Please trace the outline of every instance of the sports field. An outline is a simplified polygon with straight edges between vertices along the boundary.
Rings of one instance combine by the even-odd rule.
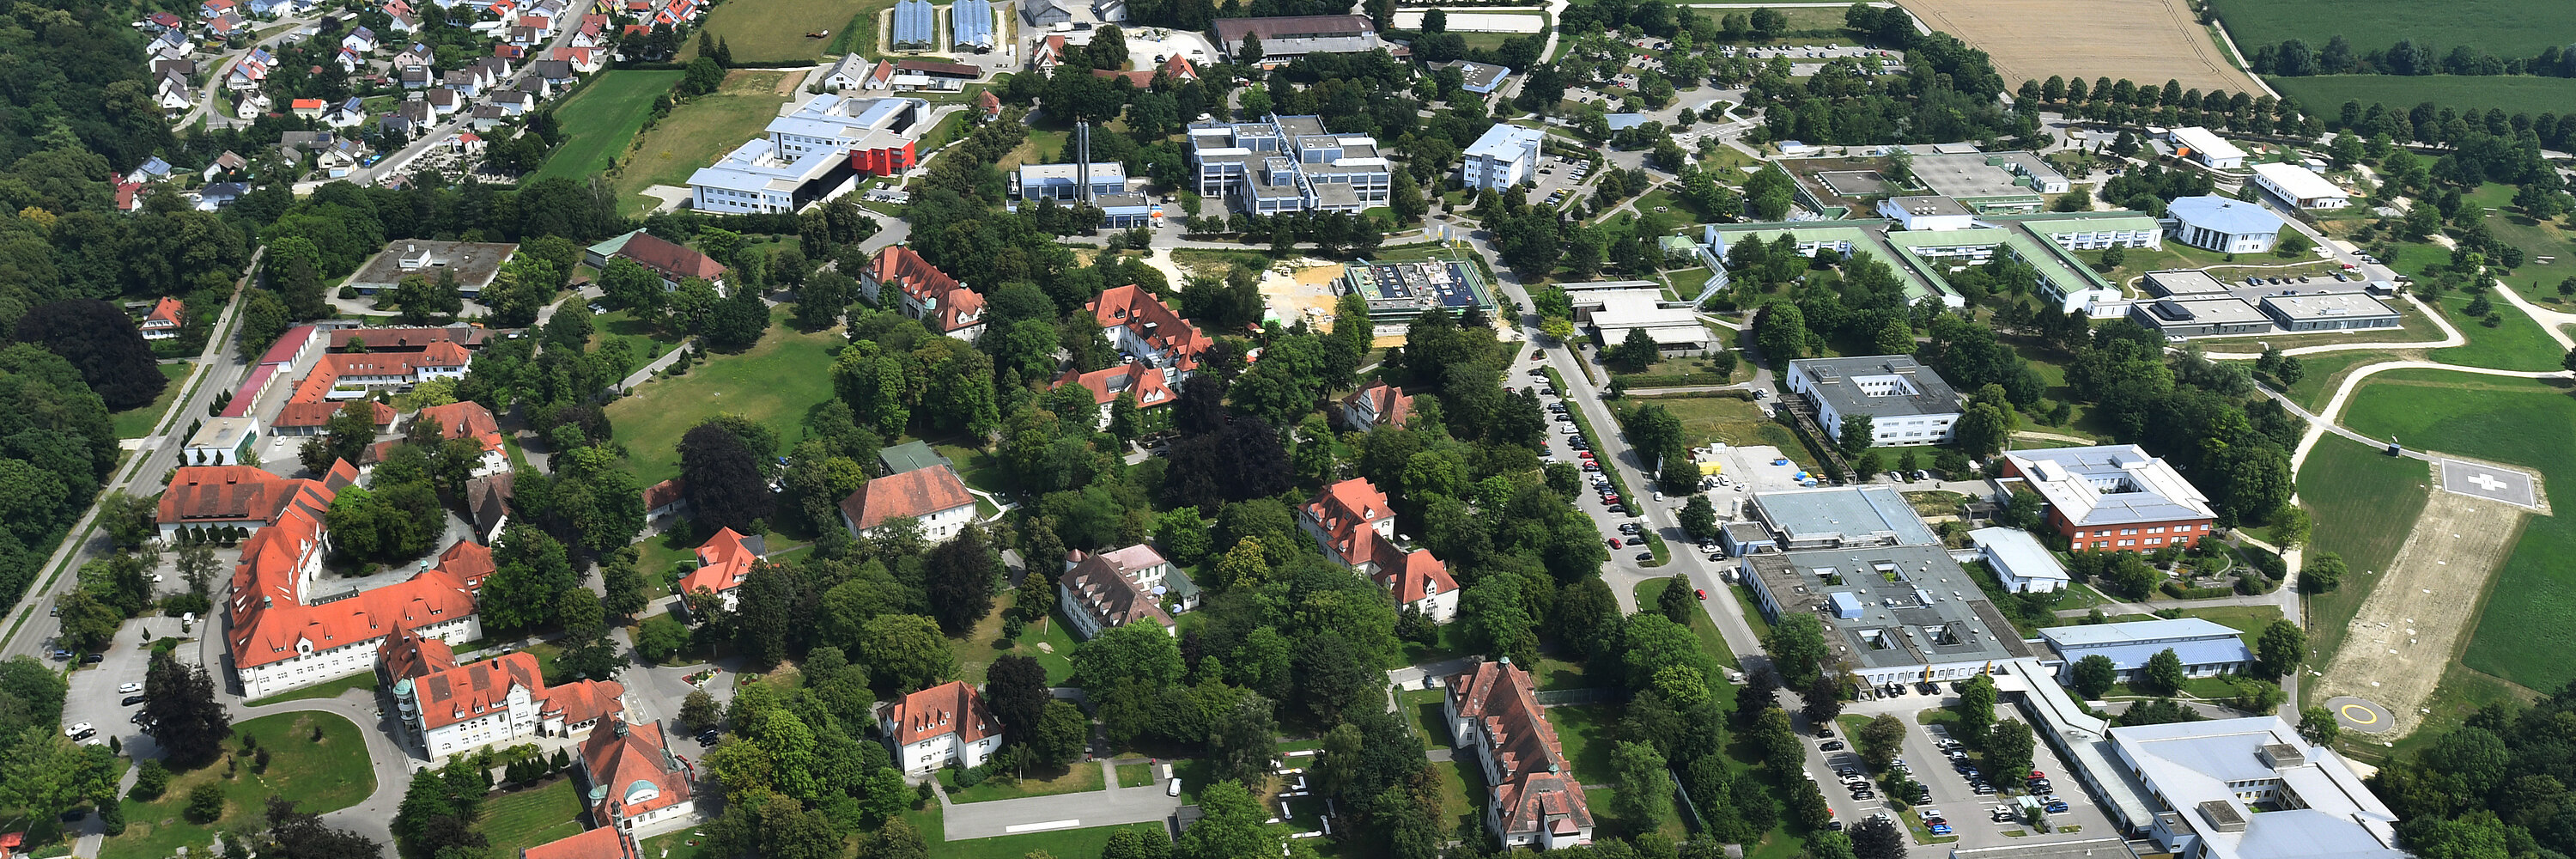
[[[767,123],[776,118],[779,106],[787,101],[793,89],[792,72],[739,70],[731,71],[718,91],[682,104],[644,133],[634,153],[611,186],[622,212],[634,214],[658,202],[639,193],[651,185],[684,185],[693,171],[710,164],[746,141],[761,135]]]
[[[2426,370],[2404,370],[2377,375],[2353,396],[2345,416],[2346,425],[2365,433],[2397,436],[2439,451],[2537,469],[2556,510],[2576,498],[2556,495],[2558,490],[2576,484],[2576,465],[2565,453],[2576,444],[2576,405],[2564,381],[2529,381]],[[2563,516],[2531,516],[2519,539],[2493,548],[2508,553],[2496,576],[2461,662],[2532,689],[2555,689],[2576,678],[2576,667],[2564,655],[2576,651],[2576,628],[2565,621],[2576,614],[2576,572],[2564,560],[2576,552],[2576,523]]]
[[[889,0],[854,4],[843,0],[729,0],[710,9],[704,21],[705,32],[726,42],[735,63],[742,65],[778,65],[815,62],[831,47],[839,43],[858,17],[872,23],[880,11],[893,5]],[[684,48],[678,59],[682,64],[696,56],[695,36],[684,39]],[[859,46],[862,52],[872,52],[876,41],[871,37]],[[829,32],[825,38],[809,38],[807,34]]]
[[[554,111],[559,127],[580,130],[562,142],[530,180],[558,177],[580,179],[605,173],[624,152],[649,115],[656,98],[670,89],[684,73],[677,71],[619,70],[606,72]]]
[[[2576,41],[2576,17],[2558,0],[2296,0],[2210,0],[2234,39],[2246,50],[2297,37],[2320,49],[2335,35],[2347,37],[2356,53],[2384,50],[2400,39],[2430,40],[2438,55],[2461,43],[2500,56],[2533,56],[2546,47]]]
[[[2170,78],[2186,88],[2261,93],[2255,81],[2221,52],[2207,29],[2198,23],[2185,0],[2095,0],[2075,13],[2061,0],[1910,0],[1903,5],[1935,30],[1947,32],[1988,53],[2008,90],[2024,80],[2044,80],[2052,75],[2090,79],[2103,76],[2159,85]]]
[[[2424,102],[2461,110],[2501,109],[2508,114],[2525,113],[2564,112],[2569,104],[2576,104],[2576,79],[2517,76],[2462,76],[2330,75],[2303,77],[2267,77],[2267,81],[2284,95],[2295,98],[2312,112],[2332,117],[2345,101],[2356,101],[2365,106],[2376,103],[2402,111]]]

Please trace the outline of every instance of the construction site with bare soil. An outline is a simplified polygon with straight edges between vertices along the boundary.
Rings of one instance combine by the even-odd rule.
[[[1901,5],[1934,30],[1946,32],[1987,53],[2008,90],[2025,80],[2044,80],[2053,75],[2090,80],[2101,77],[2159,86],[2170,78],[2185,88],[2261,94],[2266,90],[2227,56],[2208,29],[2197,20],[2187,0],[2098,0],[2077,4],[2046,0],[1905,0]]]

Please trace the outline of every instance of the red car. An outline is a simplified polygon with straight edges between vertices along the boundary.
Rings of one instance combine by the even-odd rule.
[[[1605,493],[1602,498],[1604,504],[1613,505],[1620,503],[1620,497],[1615,494]]]
[[[1707,592],[1703,589],[1695,589],[1694,592],[1697,599],[1703,601],[1707,599]]]
[[[1587,460],[1595,459],[1595,456],[1593,452],[1589,450],[1583,450],[1578,452],[1579,458]]]
[[[1582,470],[1588,472],[1598,472],[1602,469],[1597,462],[1591,461],[1585,461],[1582,465]]]
[[[1605,543],[1609,548],[1616,549],[1621,547],[1621,541],[1616,538],[1605,538]]]
[[[2047,774],[2042,771],[2033,770],[2028,777],[2031,780],[2047,779]]]

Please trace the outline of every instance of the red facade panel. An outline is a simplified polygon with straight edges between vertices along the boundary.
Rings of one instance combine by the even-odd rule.
[[[907,141],[898,146],[851,150],[851,162],[853,169],[861,173],[880,176],[893,175],[915,165],[915,142]]]

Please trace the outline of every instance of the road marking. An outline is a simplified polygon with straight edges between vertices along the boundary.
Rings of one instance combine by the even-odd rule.
[[[2341,709],[2341,715],[2350,720],[2361,725],[2368,725],[2377,723],[2380,719],[2369,707],[2358,704],[2346,704]]]
[[[1062,820],[1048,822],[1005,826],[1005,834],[1013,834],[1062,829],[1077,828],[1081,822],[1077,819]]]

